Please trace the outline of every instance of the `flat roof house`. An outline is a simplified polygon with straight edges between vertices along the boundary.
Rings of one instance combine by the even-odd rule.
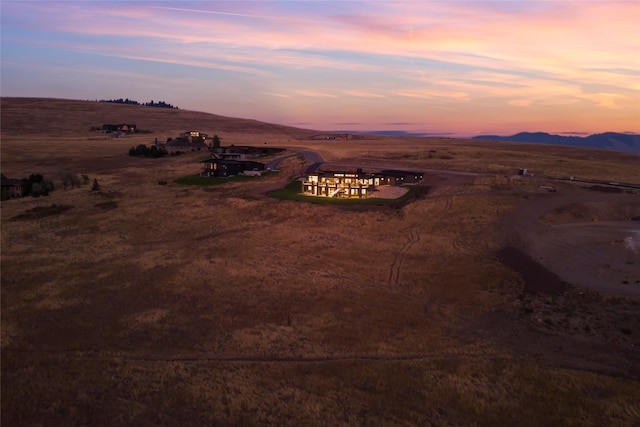
[[[389,185],[394,185],[413,184],[422,181],[424,176],[422,172],[413,171],[391,170],[382,170],[380,175],[386,177]]]
[[[334,171],[329,171],[310,173],[302,183],[302,192],[306,195],[325,197],[352,198],[367,198],[374,189],[376,185],[380,185],[380,178],[362,171],[362,169],[357,169],[356,172]]]
[[[258,162],[242,160],[231,160],[214,157],[202,161],[203,165],[203,169],[200,176],[215,177],[226,177],[239,175],[251,171],[261,171],[265,169],[265,165]]]
[[[302,193],[305,195],[321,197],[354,198],[363,198],[372,197],[378,186],[386,185],[393,186],[417,183],[423,179],[422,172],[393,170],[384,170],[378,173],[365,173],[361,168],[354,171],[323,171],[310,173],[302,183]]]

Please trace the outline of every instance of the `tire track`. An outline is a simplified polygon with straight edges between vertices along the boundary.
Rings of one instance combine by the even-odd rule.
[[[396,254],[390,266],[390,269],[387,284],[390,289],[396,289],[400,287],[399,280],[403,262],[406,255],[413,245],[420,241],[420,235],[417,228],[417,225],[413,224],[409,229],[409,236],[407,241]]]
[[[396,254],[390,266],[387,281],[387,288],[397,290],[400,288],[400,277],[404,260],[408,252],[414,245],[420,241],[420,234],[418,230],[420,226],[445,217],[449,212],[453,205],[453,194],[446,194],[443,196],[444,200],[444,204],[441,209],[431,215],[430,218],[424,220],[420,223],[415,223],[403,231],[409,233],[407,242],[404,244]]]
[[[203,356],[183,354],[169,355],[153,355],[147,356],[122,353],[70,351],[25,350],[13,349],[3,349],[3,352],[46,357],[61,357],[80,360],[110,360],[117,359],[126,361],[178,363],[205,363],[209,362],[232,363],[253,363],[257,364],[278,363],[326,363],[346,361],[377,361],[386,362],[426,360],[449,358],[496,359],[513,359],[507,354],[472,352],[409,353],[401,354],[374,354],[358,353],[334,354],[323,356],[287,356],[265,355],[217,355]]]
[[[304,260],[310,262],[316,262],[316,257],[307,250],[299,249],[299,246],[293,245],[288,246],[276,245],[266,236],[261,236],[256,234],[252,234],[245,230],[237,235],[244,235],[249,240],[255,243],[259,243],[262,248],[269,248],[269,252],[274,255],[279,254],[283,259],[287,257],[294,257],[299,260]],[[334,266],[333,271],[341,277],[352,283],[360,283],[366,287],[374,287],[388,289],[388,282],[363,274],[352,271],[345,267]],[[396,288],[394,294],[419,305],[423,305],[425,300],[416,295],[400,291]],[[306,271],[300,271],[303,275]]]
[[[66,351],[27,350],[4,348],[3,352],[29,356],[50,357],[48,358],[62,357],[66,359],[102,361],[126,361],[146,363],[227,363],[268,364],[315,364],[345,362],[400,362],[423,361],[444,359],[499,360],[519,362],[528,360],[510,354],[487,352],[448,352],[426,353],[384,354],[363,354],[359,353],[347,354],[335,354],[324,356],[252,356],[244,355],[210,356],[169,355],[147,356],[133,355],[122,353],[98,352]],[[546,366],[570,371],[591,373],[604,376],[632,380],[639,380],[640,376],[635,372],[624,372],[616,371],[615,368],[607,369],[592,368],[572,365],[560,362],[555,363],[551,362]]]

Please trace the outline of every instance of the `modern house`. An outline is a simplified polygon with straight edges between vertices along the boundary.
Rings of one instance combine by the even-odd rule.
[[[358,169],[354,172],[340,171],[323,171],[310,173],[302,183],[302,193],[305,195],[321,197],[354,198],[363,198],[374,197],[374,193],[379,186],[388,185],[393,186],[420,182],[423,177],[423,173],[412,171],[387,170],[377,173],[365,173],[362,169]]]
[[[380,173],[381,177],[384,178],[386,185],[393,185],[414,184],[422,181],[424,176],[422,172],[412,171],[390,170],[382,170]]]
[[[362,171],[362,169],[357,169],[357,172],[331,171],[318,172],[310,174],[302,183],[302,192],[306,195],[325,197],[354,198],[367,198],[377,185],[380,185],[380,178]]]
[[[203,169],[200,176],[213,177],[227,177],[245,174],[254,174],[265,169],[265,165],[258,162],[243,160],[232,160],[220,158],[214,154],[211,158],[203,161]]]

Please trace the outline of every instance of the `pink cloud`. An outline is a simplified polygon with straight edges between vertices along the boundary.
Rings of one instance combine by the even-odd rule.
[[[614,122],[613,111],[626,118],[624,129],[638,125],[628,118],[638,117],[640,86],[640,57],[638,53],[640,2],[428,2],[348,2],[336,7],[311,2],[290,4],[284,10],[277,2],[200,2],[194,3],[142,2],[3,2],[3,43],[21,43],[56,50],[196,68],[226,71],[228,78],[251,78],[258,91],[296,114],[302,111],[297,103],[317,100],[317,104],[304,104],[310,115],[333,114],[337,107],[331,99],[350,100],[361,105],[366,100],[376,118],[391,115],[404,122],[403,115],[410,116],[410,121],[421,121],[413,110],[436,109],[440,121],[462,127],[458,116],[452,121],[449,111],[466,111],[465,119],[473,123],[497,117],[526,122],[526,113],[542,122],[544,116],[553,122],[558,116],[573,123],[576,115]],[[470,105],[491,100],[487,108],[473,111]],[[354,108],[338,114],[353,114]],[[21,31],[6,31],[13,26]],[[610,70],[631,70],[625,73]]]

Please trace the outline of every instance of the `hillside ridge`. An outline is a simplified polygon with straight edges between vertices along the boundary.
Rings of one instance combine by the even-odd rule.
[[[141,105],[133,105],[95,101],[49,98],[2,97],[0,110],[2,131],[4,135],[47,134],[62,136],[73,136],[86,135],[94,127],[100,127],[106,123],[126,123],[135,124],[139,130],[145,130],[155,134],[174,134],[190,130],[199,130],[203,132],[232,132],[241,131],[246,133],[267,134],[281,134],[289,138],[303,138],[318,131],[310,130],[263,122],[257,120],[224,116],[210,113],[179,109],[157,108]]]
[[[476,140],[489,140],[511,142],[542,143],[546,144],[563,145],[577,147],[596,148],[620,151],[631,153],[640,154],[640,135],[614,132],[606,132],[597,134],[593,134],[586,137],[556,135],[543,132],[521,132],[510,136],[488,135],[480,135],[472,138]]]

